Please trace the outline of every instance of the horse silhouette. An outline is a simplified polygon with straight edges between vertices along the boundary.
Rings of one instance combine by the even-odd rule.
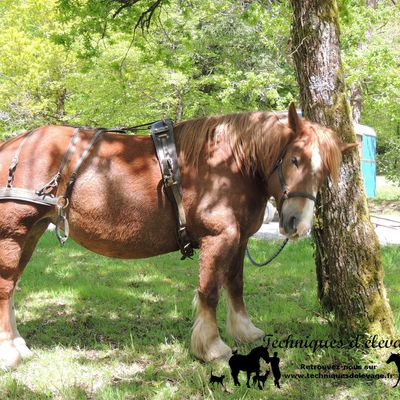
[[[262,358],[268,363],[270,359],[267,347],[260,346],[255,348],[247,355],[243,355],[237,354],[237,351],[234,351],[232,356],[229,360],[229,365],[231,369],[231,373],[236,387],[241,385],[238,379],[238,375],[240,371],[247,371],[247,387],[250,388],[249,381],[250,381],[250,377],[253,372],[256,374],[256,379],[258,382],[258,386],[261,391],[262,389],[259,379],[260,367],[260,358]]]
[[[396,365],[398,372],[399,376],[397,381],[395,385],[392,387],[394,388],[397,386],[400,380],[400,354],[392,353],[386,362],[388,364],[392,362],[394,362]]]

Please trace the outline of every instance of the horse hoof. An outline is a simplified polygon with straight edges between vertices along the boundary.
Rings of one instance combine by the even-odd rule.
[[[16,348],[12,343],[11,341],[4,341],[0,346],[0,369],[3,370],[9,370],[15,368],[21,361],[21,356],[19,352]]]
[[[232,353],[231,349],[219,338],[214,340],[211,344],[206,344],[208,345],[201,348],[197,347],[197,349],[192,342],[192,351],[196,357],[206,362],[217,360],[227,360],[231,357]]]
[[[214,343],[211,344],[207,350],[206,357],[206,361],[221,360],[221,359],[226,360],[228,360],[232,355],[232,353],[231,348],[226,345],[221,339],[217,339]]]
[[[18,337],[13,340],[13,344],[20,354],[22,359],[27,359],[32,357],[33,356],[33,352],[28,348],[25,341],[22,337]]]
[[[264,337],[265,335],[264,331],[254,326],[252,322],[247,318],[241,318],[243,319],[236,318],[238,319],[229,322],[227,328],[229,334],[239,343],[251,343],[256,341]]]

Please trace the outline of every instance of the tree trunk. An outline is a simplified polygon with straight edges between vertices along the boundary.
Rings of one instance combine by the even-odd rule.
[[[360,82],[356,82],[350,89],[350,105],[351,103],[353,121],[356,123],[360,123],[363,97],[363,90],[362,86],[366,82],[362,81]],[[371,40],[372,34],[372,27],[366,32],[365,39],[361,41],[358,46],[358,50],[363,53],[367,47],[368,42]],[[377,9],[377,0],[366,0],[366,6],[367,6],[373,9]]]
[[[350,89],[351,94],[350,97],[350,101],[352,112],[352,118],[355,124],[356,123],[360,123],[361,116],[361,112],[363,96],[363,92],[362,88],[361,83],[355,83]]]
[[[393,321],[384,286],[379,243],[370,219],[363,187],[359,156],[357,150],[343,156],[339,185],[335,187],[329,180],[318,194],[314,232],[316,247],[316,262],[318,285],[318,295],[323,306],[326,310],[334,312],[339,325],[349,333],[375,333],[385,335],[394,335]],[[349,104],[347,100],[340,57],[338,15],[336,0],[291,0],[294,14],[292,32],[293,52],[303,109],[305,117],[333,129],[344,142],[356,142]]]

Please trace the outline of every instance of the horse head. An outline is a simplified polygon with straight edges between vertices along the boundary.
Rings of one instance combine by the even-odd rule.
[[[267,364],[270,360],[268,349],[268,347],[260,346],[253,350],[254,352],[257,356],[263,358]]]
[[[398,362],[400,361],[400,355],[395,353],[391,353],[391,354],[387,360],[386,362],[387,364],[393,362],[397,363]]]
[[[291,137],[283,151],[281,157],[269,177],[268,182],[269,191],[274,197],[278,206],[278,210],[280,217],[280,232],[291,239],[306,235],[311,229],[314,207],[317,193],[327,176],[330,175],[335,184],[338,179],[340,163],[344,151],[356,147],[357,143],[343,144],[331,130],[305,120],[298,115],[293,103],[289,107],[288,120],[288,125],[291,131]]]

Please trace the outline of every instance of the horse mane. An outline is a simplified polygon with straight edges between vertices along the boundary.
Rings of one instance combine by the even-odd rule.
[[[197,165],[202,151],[206,143],[210,146],[218,146],[222,140],[227,142],[239,167],[248,172],[259,171],[268,176],[290,139],[292,133],[289,127],[280,121],[279,114],[263,112],[245,112],[240,113],[199,118],[182,122],[176,125],[177,137],[177,143],[180,150],[180,158],[185,162],[192,165]]]
[[[330,129],[309,121],[305,120],[306,130],[311,136],[311,140],[318,146],[324,170],[331,178],[333,183],[337,185],[339,178],[340,165],[342,160],[342,152],[340,146],[341,141],[335,133],[335,132]]]
[[[227,141],[233,156],[239,167],[248,173],[259,171],[265,176],[269,176],[287,146],[293,138],[293,131],[288,127],[287,113],[255,112],[246,112],[233,114],[204,117],[181,122],[176,125],[177,139],[180,162],[196,166],[206,143],[211,148],[218,145],[223,140]],[[333,182],[337,183],[339,175],[339,168],[342,156],[337,135],[329,129],[303,119],[304,123],[303,135],[308,136],[310,140],[318,146],[325,171],[330,174]]]

